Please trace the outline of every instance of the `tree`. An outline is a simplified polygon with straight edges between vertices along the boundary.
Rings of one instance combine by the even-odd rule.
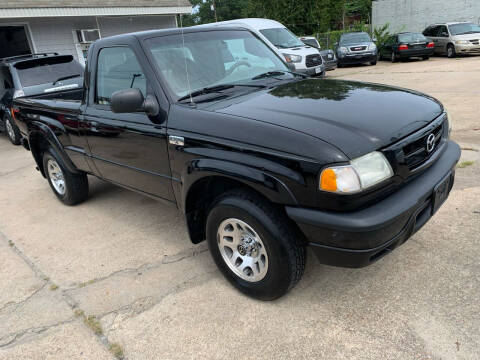
[[[194,10],[192,15],[187,15],[183,16],[182,21],[184,26],[196,25],[215,22],[215,11],[217,16],[217,21],[223,21],[237,19],[243,17],[243,11],[247,6],[248,0],[190,0],[191,3]]]
[[[185,26],[215,22],[215,13],[212,9],[214,2],[218,21],[231,20],[246,17],[268,18],[279,21],[297,34],[302,35],[313,34],[317,32],[325,32],[330,30],[343,29],[345,19],[353,17],[356,21],[369,22],[372,0],[190,0],[194,9],[193,14],[182,17]]]

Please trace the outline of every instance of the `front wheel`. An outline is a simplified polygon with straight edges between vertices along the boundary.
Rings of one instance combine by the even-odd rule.
[[[450,44],[447,47],[447,56],[448,58],[452,58],[456,57],[456,51],[454,45]]]
[[[7,135],[11,142],[15,145],[19,145],[21,142],[21,136],[20,131],[10,116],[5,116],[4,120],[5,124],[5,127]]]
[[[428,60],[431,58],[428,56],[423,56],[423,58],[422,56],[423,60]]]
[[[372,65],[373,66],[377,65],[377,61],[373,61],[369,63]]]
[[[51,148],[43,154],[43,168],[48,181],[51,188],[59,200],[66,205],[75,205],[82,202],[87,199],[89,188],[87,175],[84,173],[71,173],[63,164],[63,162],[55,152]]]
[[[304,245],[298,233],[289,223],[285,216],[266,200],[244,191],[234,191],[221,196],[215,203],[208,216],[207,223],[207,239],[212,257],[223,274],[237,289],[250,296],[262,300],[273,300],[280,297],[293,288],[301,278],[305,269],[306,253]]]

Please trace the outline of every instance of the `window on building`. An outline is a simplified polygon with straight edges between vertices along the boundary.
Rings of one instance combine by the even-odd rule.
[[[105,48],[100,51],[98,58],[96,89],[96,97],[95,102],[102,105],[109,105],[111,101],[111,97],[114,92],[131,88],[138,88],[146,97],[147,87],[147,81],[142,69],[133,51],[127,47],[114,47],[110,48]]]

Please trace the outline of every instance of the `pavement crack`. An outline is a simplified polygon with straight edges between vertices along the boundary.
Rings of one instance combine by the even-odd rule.
[[[156,262],[143,264],[141,266],[134,268],[127,268],[115,271],[105,276],[96,278],[76,285],[65,289],[64,292],[68,292],[94,284],[108,279],[121,274],[126,274],[147,271],[147,270],[156,269],[162,266],[171,264],[179,262],[199,255],[209,250],[203,246],[199,247],[195,247],[180,251],[179,253],[172,255],[165,255],[162,260]]]
[[[14,312],[30,300],[45,288],[48,283],[49,282],[44,282],[44,284],[23,300],[18,302],[10,302],[1,308],[0,309],[0,313],[1,315],[4,311],[5,313],[8,308],[8,312]],[[13,309],[9,309],[9,308],[13,306]]]
[[[49,325],[38,327],[32,327],[21,331],[16,333],[11,333],[4,336],[0,339],[0,349],[3,348],[15,346],[17,342],[21,340],[24,337],[30,335],[37,335],[42,333],[52,328],[70,323],[75,321],[75,316],[66,320],[54,323]]]

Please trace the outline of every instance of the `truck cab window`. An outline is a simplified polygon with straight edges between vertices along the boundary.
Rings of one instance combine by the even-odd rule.
[[[110,105],[111,97],[114,92],[130,88],[138,88],[146,97],[147,82],[143,71],[133,51],[127,47],[114,47],[110,48],[105,48],[100,51],[98,58],[98,65],[96,87],[96,92],[95,103],[102,105]]]

